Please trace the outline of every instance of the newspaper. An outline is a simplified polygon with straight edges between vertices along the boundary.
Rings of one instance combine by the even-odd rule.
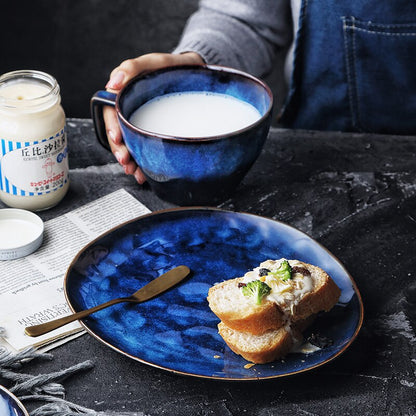
[[[125,190],[121,189],[61,216],[45,222],[44,240],[42,246],[34,253],[24,258],[8,261],[0,261],[0,327],[5,330],[5,335],[0,344],[11,350],[18,351],[30,346],[37,347],[43,351],[49,350],[67,341],[84,333],[83,327],[77,321],[55,330],[47,334],[34,338],[27,336],[24,332],[25,327],[42,323],[70,314],[71,311],[65,299],[63,283],[65,273],[73,258],[84,246],[104,232],[124,222],[150,212],[147,208]]]

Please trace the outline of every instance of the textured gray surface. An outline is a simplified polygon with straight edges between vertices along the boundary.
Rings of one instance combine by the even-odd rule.
[[[416,245],[416,138],[352,134],[291,131],[272,129],[263,153],[230,200],[220,206],[225,209],[254,213],[279,220],[299,228],[317,240],[337,256],[354,278],[362,294],[365,310],[365,321],[360,335],[347,351],[331,363],[313,371],[295,376],[262,382],[222,382],[175,375],[128,359],[86,335],[54,350],[54,360],[50,362],[34,362],[24,369],[27,373],[55,371],[88,359],[95,363],[94,369],[66,380],[67,399],[98,411],[141,412],[146,415],[297,415],[416,415],[416,287],[414,261]],[[111,155],[97,145],[90,120],[68,120],[69,133],[71,180],[70,192],[60,205],[40,215],[47,220],[122,187],[126,189],[154,211],[171,205],[161,201],[146,187],[140,187],[115,164]]]

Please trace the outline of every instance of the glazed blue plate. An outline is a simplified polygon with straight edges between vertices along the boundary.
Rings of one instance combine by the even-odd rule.
[[[281,377],[313,369],[339,356],[352,342],[357,335],[363,321],[363,305],[356,284],[340,262],[326,249],[304,233],[283,223],[255,215],[207,208],[182,208],[156,212],[136,219],[111,230],[98,238],[83,249],[72,262],[65,277],[65,292],[68,303],[74,312],[89,308],[111,299],[129,295],[159,275],[178,265],[187,265],[192,271],[191,276],[174,288],[153,299],[141,304],[119,304],[93,314],[82,322],[87,331],[102,342],[117,351],[143,363],[176,373],[198,377],[229,380],[249,380]],[[310,354],[290,354],[282,361],[245,368],[247,361],[230,351],[217,332],[218,318],[211,312],[206,299],[209,288],[217,282],[240,276],[266,259],[283,258],[299,260],[319,266],[330,274],[342,291],[339,304],[317,321],[310,330],[332,339],[332,345]]]
[[[0,416],[30,416],[22,404],[17,398],[17,397],[4,387],[0,385]]]

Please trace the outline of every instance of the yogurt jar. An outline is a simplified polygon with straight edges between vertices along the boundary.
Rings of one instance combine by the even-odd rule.
[[[60,88],[54,77],[43,72],[30,70],[9,72],[0,77],[0,200],[10,207],[19,208],[34,211],[44,210],[52,207],[59,203],[65,195],[69,186],[69,173],[65,115],[61,105]]]

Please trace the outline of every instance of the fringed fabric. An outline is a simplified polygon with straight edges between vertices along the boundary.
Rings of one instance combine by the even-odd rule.
[[[141,412],[129,412],[119,413],[110,411],[108,412],[98,412],[65,400],[65,389],[62,383],[65,379],[77,373],[91,369],[94,365],[92,361],[88,360],[65,369],[47,374],[32,375],[22,372],[25,363],[34,359],[45,360],[51,361],[53,358],[52,354],[40,352],[33,348],[28,348],[17,353],[13,353],[3,348],[0,348],[0,379],[2,383],[7,382],[6,387],[23,402],[38,402],[45,403],[30,412],[30,416],[79,416],[83,415],[100,416],[146,416]],[[0,327],[0,337],[4,331]]]

